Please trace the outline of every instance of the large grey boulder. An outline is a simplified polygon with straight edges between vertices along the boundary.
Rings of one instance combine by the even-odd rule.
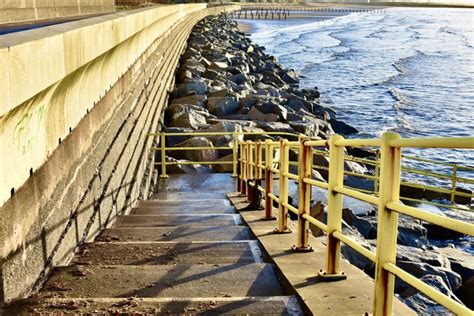
[[[205,107],[207,100],[207,96],[205,95],[190,95],[192,96],[181,97],[183,98],[172,99],[170,104],[189,104],[203,108],[205,108]]]
[[[276,114],[279,118],[281,121],[285,121],[287,118],[288,110],[284,107],[274,102],[269,101],[271,102],[260,102],[253,106],[261,112],[265,114]]]
[[[265,114],[260,111],[254,105],[247,113],[249,119],[254,121],[267,122],[275,122],[279,121],[279,119],[278,115],[272,113],[266,114]]]
[[[175,90],[173,92],[172,96],[175,98],[180,98],[191,94],[204,95],[206,94],[207,90],[207,85],[205,81],[201,80],[195,80],[197,81],[183,83],[176,86]]]
[[[281,77],[282,80],[289,84],[298,84],[300,80],[299,79],[297,73],[292,69],[285,71]]]
[[[211,141],[204,137],[192,137],[178,144],[173,147],[209,147],[209,149],[187,150],[183,150],[169,151],[169,155],[177,159],[186,159],[190,161],[202,162],[205,161],[213,161],[218,159],[219,155],[217,150],[213,149],[214,146]]]
[[[171,127],[177,127],[190,128],[196,130],[200,128],[205,127],[207,123],[206,121],[206,117],[196,112],[187,111],[183,111],[177,113],[172,116],[169,125]]]
[[[239,102],[236,98],[232,97],[209,97],[208,100],[207,104],[207,108],[209,112],[215,115],[220,116],[231,114],[235,112],[240,106]]]

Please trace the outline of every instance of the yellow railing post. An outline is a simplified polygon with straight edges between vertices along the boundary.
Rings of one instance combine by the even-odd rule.
[[[166,173],[166,154],[165,133],[161,133],[160,137],[161,153],[161,173],[160,178],[168,178],[168,176]]]
[[[333,232],[340,232],[342,225],[342,217],[343,195],[335,191],[335,187],[342,187],[344,179],[344,146],[336,146],[336,142],[343,139],[343,137],[339,135],[332,135],[329,141],[329,167],[328,190],[327,223],[327,238],[326,271],[320,271],[320,277],[329,280],[336,280],[345,279],[346,275],[340,271],[340,241],[333,236]]]
[[[237,177],[238,158],[238,133],[239,132],[235,131],[233,133],[233,170],[232,177]]]
[[[242,165],[242,169],[241,174],[242,172],[242,178],[241,193],[242,195],[246,195],[247,193],[247,162],[248,164],[247,157],[247,146],[245,142],[242,142],[241,145],[242,150],[241,157]]]
[[[452,168],[452,175],[451,192],[451,205],[454,205],[455,201],[456,194],[457,176],[457,164],[455,163]]]
[[[252,141],[248,140],[250,141],[247,141],[247,151],[246,149],[247,155],[247,200],[249,203],[252,199],[252,193],[254,188],[250,186],[250,182],[254,180],[253,167],[252,165],[254,160],[253,158]]]
[[[310,215],[311,184],[303,183],[305,178],[312,179],[312,146],[305,146],[304,142],[310,139],[300,137],[299,140],[298,170],[299,179],[298,188],[299,196],[298,211],[297,242],[293,249],[295,251],[305,252],[314,250],[308,245],[308,238],[309,222],[302,216],[306,214]]]
[[[401,149],[397,147],[390,147],[389,142],[401,137],[395,133],[383,133],[381,140],[381,155],[380,174],[379,195],[378,214],[376,260],[375,288],[374,303],[374,315],[378,316],[387,315],[392,315],[395,277],[383,268],[384,264],[389,263],[395,264],[396,260],[397,232],[398,222],[398,213],[390,210],[385,206],[390,202],[399,203],[401,162]]]
[[[254,177],[256,180],[260,180],[261,178],[261,173],[259,165],[261,162],[261,141],[259,140],[258,139],[255,143],[255,169],[254,167],[255,177]]]
[[[288,203],[288,177],[284,175],[288,173],[288,163],[289,153],[288,140],[283,138],[280,142],[280,152],[279,175],[279,205],[278,222],[278,226],[274,230],[275,233],[291,233],[291,231],[287,226],[288,219],[287,218],[287,207],[283,205]]]
[[[272,215],[273,206],[273,202],[269,195],[271,193],[273,193],[273,173],[271,170],[273,163],[273,146],[271,140],[267,139],[265,142],[265,215],[261,220],[273,220],[277,219]]]
[[[375,164],[374,177],[374,193],[378,194],[379,186],[379,182],[380,164],[380,152],[378,149],[376,152]]]

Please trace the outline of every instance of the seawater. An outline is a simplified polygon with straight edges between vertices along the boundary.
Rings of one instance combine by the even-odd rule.
[[[279,21],[270,20],[244,21],[253,24],[254,31],[251,35],[252,40],[258,44],[266,47],[268,53],[277,57],[284,66],[298,71],[302,78],[301,88],[318,86],[321,93],[321,102],[336,110],[340,119],[360,130],[356,137],[368,138],[380,136],[382,132],[389,131],[400,133],[402,137],[469,136],[474,135],[474,9],[434,8],[387,8],[383,12],[371,13],[355,13],[327,20],[306,19]],[[446,162],[453,162],[474,166],[474,150],[405,149],[404,154]],[[403,175],[421,182],[428,181],[438,185],[449,186],[449,181],[433,179],[421,179],[415,175]],[[427,164],[414,163],[420,168],[448,173],[451,169]],[[474,179],[473,171],[462,174]]]

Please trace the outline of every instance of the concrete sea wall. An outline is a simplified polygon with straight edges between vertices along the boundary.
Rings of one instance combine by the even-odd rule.
[[[388,5],[388,6],[392,5],[415,6],[445,6],[468,7],[474,7],[474,0],[323,0],[311,1],[305,1],[307,2],[334,3],[357,4]]]
[[[141,191],[146,192],[147,182],[143,175],[150,172],[149,150],[153,143],[146,135],[159,129],[169,90],[173,85],[175,68],[193,25],[205,16],[236,8],[232,6],[209,8],[204,4],[188,4],[134,10],[0,37],[0,110],[0,228],[0,302],[26,296],[43,281],[53,267],[67,262],[81,243],[91,240],[104,228],[111,224],[117,215],[128,212],[139,196]]]
[[[0,24],[7,23],[12,23],[32,21],[59,18],[106,13],[115,11],[114,0],[76,0],[72,1],[68,0],[2,0],[0,3]]]

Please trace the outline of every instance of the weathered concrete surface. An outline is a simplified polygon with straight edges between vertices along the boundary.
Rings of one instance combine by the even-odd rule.
[[[77,0],[73,1],[65,0],[2,0],[0,3],[0,24],[7,23],[31,21],[48,19],[65,17],[107,13],[115,11],[114,0]]]
[[[220,234],[221,240],[215,240],[219,234],[208,235],[211,239],[198,241],[193,237],[193,242],[185,242],[175,231],[187,231],[188,227],[209,231],[209,227],[201,227],[197,216],[176,213],[167,215],[177,218],[187,218],[186,224],[167,228],[170,232],[162,234],[168,236],[171,240],[164,242],[155,242],[156,235],[148,234],[149,240],[138,242],[124,242],[103,234],[95,242],[84,245],[69,266],[56,268],[54,272],[41,291],[29,299],[16,302],[6,307],[6,313],[25,314],[29,312],[87,313],[91,311],[116,312],[131,314],[142,312],[157,314],[174,313],[178,314],[200,312],[208,314],[241,313],[258,315],[267,314],[301,315],[302,312],[294,296],[285,296],[272,264],[265,263],[257,242],[253,240],[229,240],[230,234]],[[233,183],[230,176],[221,174],[192,186],[196,190],[206,190],[208,186],[218,181],[224,183]],[[139,215],[126,215],[127,218],[136,218],[144,223],[134,228],[128,228],[130,235],[142,233],[148,219]],[[228,205],[218,200],[192,200],[199,208],[205,201],[215,206],[220,203],[220,210],[227,209]],[[161,204],[179,205],[179,201],[169,202],[145,202],[150,208],[154,203],[158,213]],[[171,186],[185,180],[180,176],[166,181]],[[183,205],[190,209],[191,201],[184,200]],[[224,228],[238,228],[237,224],[233,223]],[[216,188],[215,193],[224,194],[224,190]],[[170,222],[179,223],[184,221],[174,220]],[[220,224],[216,219],[213,224]]]
[[[174,79],[174,70],[192,26],[205,15],[217,13],[227,8],[203,9],[202,5],[179,5],[160,12],[142,10],[104,17],[75,22],[75,28],[65,24],[61,26],[65,31],[48,29],[32,32],[24,32],[16,39],[18,45],[4,42],[5,37],[0,37],[1,44],[9,47],[10,54],[3,55],[7,49],[0,49],[1,62],[12,60],[12,52],[18,49],[16,64],[25,77],[30,72],[37,91],[42,88],[41,84],[56,76],[56,66],[73,72],[27,101],[0,117],[0,189],[0,228],[0,302],[25,296],[47,277],[52,267],[67,263],[72,257],[77,246],[92,239],[103,229],[110,226],[117,215],[129,212],[139,195],[149,185],[143,175],[150,172],[149,150],[154,140],[146,137],[147,133],[158,131],[163,108],[167,101],[167,91]],[[69,66],[80,68],[73,70],[60,60],[65,51],[72,55]],[[56,60],[58,64],[50,68],[43,68],[42,59]],[[26,91],[30,88],[28,81],[22,81],[21,77],[15,77]],[[125,40],[107,52],[102,52],[112,44],[119,39]],[[97,34],[108,40],[96,41]],[[51,43],[43,47],[35,47],[39,43]],[[67,40],[79,46],[66,46]],[[7,188],[15,188],[13,196]],[[11,68],[5,72],[13,76]],[[84,61],[95,59],[81,66]]]
[[[273,234],[276,221],[262,221],[263,211],[259,211],[241,211],[241,215],[261,244],[263,252],[272,258],[282,277],[287,281],[288,285],[293,287],[299,297],[306,305],[307,311],[315,315],[357,315],[372,314],[373,306],[374,284],[373,280],[363,272],[346,261],[341,259],[341,268],[348,276],[347,280],[335,282],[322,282],[316,277],[319,269],[324,269],[326,262],[326,255],[325,238],[316,238],[310,235],[310,244],[315,252],[296,253],[290,249],[296,242],[296,226],[289,222],[289,228],[293,230],[291,234]],[[394,312],[398,315],[415,315],[417,314],[397,299],[395,299]],[[247,206],[245,199],[237,193],[233,193],[228,196],[238,211]]]
[[[120,228],[125,227],[150,227],[186,225],[190,223],[194,226],[209,226],[213,225],[220,226],[226,226],[238,224],[237,215],[230,214],[220,215],[180,215],[182,216],[170,215],[145,215],[123,216],[117,218],[116,227]]]
[[[119,242],[115,241],[114,243],[101,242],[88,244],[81,250],[80,257],[76,257],[73,261],[73,264],[81,264],[94,265],[98,264],[107,265],[164,265],[187,264],[220,264],[255,263],[254,252],[259,253],[260,251],[256,241],[225,241],[211,242],[207,241],[201,242],[181,242],[177,243],[163,242],[146,242],[142,243],[134,242]]]
[[[204,241],[233,240],[246,240],[250,239],[250,232],[248,228],[243,226],[202,226],[196,227],[189,226],[185,227],[143,227],[138,230],[135,228],[114,228],[106,229],[99,237],[100,240],[109,241],[147,241],[180,241],[184,242],[189,241]]]
[[[121,298],[97,299],[75,299],[61,298],[38,300],[34,300],[11,307],[10,311],[16,315],[31,315],[32,312],[39,313],[62,313],[66,310],[69,312],[74,312],[78,310],[85,314],[104,313],[109,313],[116,314],[133,312],[138,314],[155,315],[176,315],[202,313],[210,315],[299,315],[291,307],[297,305],[296,299],[292,296],[275,296],[273,297],[246,297],[242,298],[234,297],[215,297],[207,299],[195,298],[172,299],[162,298],[133,298],[125,299]]]

